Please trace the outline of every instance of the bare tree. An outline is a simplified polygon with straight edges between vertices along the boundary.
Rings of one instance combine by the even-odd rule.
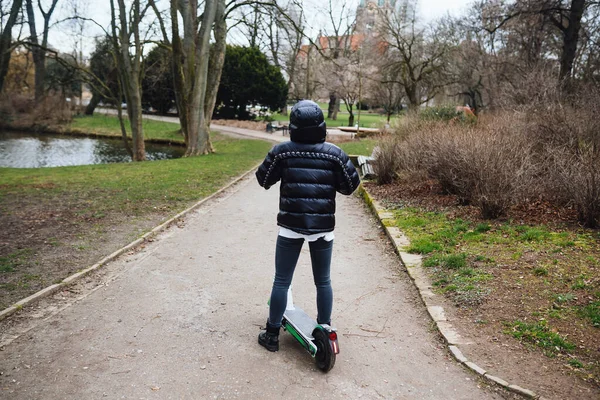
[[[0,8],[2,12],[2,23],[0,26],[1,30],[0,37],[0,91],[1,93],[4,86],[4,80],[7,74],[13,48],[12,37],[12,30],[16,23],[22,7],[22,0],[14,0],[7,14],[4,13],[4,8],[1,8],[2,5],[0,1]],[[7,15],[6,21],[5,23],[5,18]]]
[[[382,68],[379,76],[372,86],[372,90],[369,93],[370,101],[382,107],[385,112],[387,123],[390,123],[391,116],[398,113],[402,108],[402,103],[405,98],[403,87],[399,84],[397,75],[394,70]]]
[[[599,2],[591,0],[538,0],[500,4],[486,0],[482,0],[483,8],[489,10],[483,14],[484,29],[491,33],[498,31],[511,21],[521,18],[527,20],[533,17],[540,17],[560,35],[560,49],[559,60],[560,68],[558,76],[559,81],[566,87],[570,86],[570,82],[573,75],[573,67],[577,57],[577,53],[583,27],[582,22],[585,18],[586,13],[590,13],[593,8],[598,8]]]
[[[394,70],[398,78],[397,82],[403,87],[409,106],[409,110],[415,111],[420,105],[426,103],[435,97],[446,84],[441,76],[445,62],[445,58],[448,52],[448,46],[443,37],[437,34],[433,27],[420,28],[417,22],[415,10],[409,13],[395,11],[385,14],[382,20],[381,33],[387,44],[386,55],[388,63],[385,67]]]
[[[326,78],[326,86],[330,93],[335,92],[335,96],[339,99],[343,101],[346,109],[349,114],[348,126],[354,126],[355,119],[354,110],[354,106],[360,101],[363,77],[362,68],[360,62],[359,51],[345,55],[338,56],[333,63],[331,59],[322,65],[321,69],[323,74]]]
[[[227,5],[225,0],[206,0],[201,7],[197,0],[170,0],[170,9],[171,39],[168,35],[164,19],[154,0],[149,0],[149,4],[154,10],[160,25],[164,43],[171,49],[174,74],[174,85],[180,122],[186,145],[186,157],[214,152],[209,135],[210,123],[216,100],[226,49],[227,23]],[[238,7],[233,0],[229,11]],[[211,46],[210,40],[214,30],[214,42]]]
[[[297,56],[294,78],[291,84],[295,97],[307,99],[312,99],[314,95],[323,85],[321,78],[324,70],[322,60],[319,55],[319,50],[315,44],[311,43],[301,46]]]
[[[491,104],[492,81],[491,77],[496,69],[493,53],[486,45],[490,35],[472,28],[472,18],[477,21],[476,12],[471,13],[455,18],[447,17],[439,21],[439,32],[444,35],[449,45],[449,49],[446,59],[445,72],[448,85],[446,92],[450,97],[457,98],[460,103],[469,105],[476,115],[486,106]]]
[[[249,12],[242,12],[241,22],[246,29],[245,35],[249,42],[250,47],[259,47],[263,30],[267,27],[264,20],[264,10],[260,5],[256,3],[248,5]],[[267,12],[273,7],[267,6]]]
[[[574,69],[581,78],[584,84],[589,83],[594,84],[600,89],[600,7],[589,8],[584,21],[582,21],[583,29],[582,27],[583,34],[580,40],[578,55],[575,60]]]
[[[283,8],[267,6],[267,23],[265,27],[266,38],[271,59],[274,65],[284,71],[287,77],[288,95],[298,100],[300,97],[297,86],[294,85],[298,70],[299,53],[302,47],[305,27],[304,22],[304,11],[300,2],[296,0],[288,2]],[[283,114],[287,116],[287,107],[284,107]]]
[[[42,5],[41,0],[37,0],[37,5],[42,15],[43,23],[43,28],[41,38],[41,43],[38,37],[33,0],[26,0],[26,8],[30,34],[30,42],[32,45],[32,52],[35,69],[35,101],[40,102],[44,95],[44,86],[46,71],[46,53],[48,45],[48,37],[51,17],[59,0],[52,0],[50,6],[46,12]]]
[[[198,8],[196,1],[182,2],[171,0],[171,19],[173,43],[173,57],[175,69],[175,88],[180,119],[187,146],[186,155],[189,156],[213,152],[208,130],[211,116],[206,114],[205,104],[208,85],[208,75],[211,28],[216,19],[218,10],[220,20],[224,20],[224,1],[209,0],[205,1],[202,15],[198,16]],[[179,31],[178,12],[183,20],[183,39],[179,40]]]
[[[331,27],[331,32],[325,31],[325,36],[320,36],[325,39],[320,45],[326,51],[325,58],[333,62],[334,65],[340,66],[343,63],[337,62],[338,58],[347,56],[349,51],[351,51],[352,41],[352,35],[355,21],[354,16],[348,7],[346,2],[342,2],[341,9],[336,8],[332,0],[328,0],[327,14]],[[329,88],[329,101],[327,117],[336,121],[340,103],[339,93],[334,89],[340,85],[334,85],[333,88]],[[350,111],[352,121],[349,125],[353,125],[353,115]],[[348,90],[343,97],[349,97]],[[324,56],[323,51],[318,54]]]
[[[140,35],[140,24],[148,7],[141,9],[140,0],[133,0],[130,11],[126,8],[124,0],[118,0],[115,6],[115,0],[110,0],[111,12],[111,18],[112,40],[120,84],[122,93],[126,100],[133,145],[132,156],[134,161],[141,161],[146,160],[142,121],[141,82],[141,70],[143,45]],[[118,107],[120,120],[122,121],[119,100]],[[133,48],[129,45],[133,35]]]
[[[204,102],[204,113],[205,117],[204,124],[204,128],[206,132],[206,137],[208,141],[207,146],[207,150],[212,151],[212,146],[210,142],[210,138],[208,134],[211,120],[216,103],[218,89],[220,84],[223,67],[225,59],[227,45],[226,41],[228,29],[227,28],[227,13],[225,1],[218,0],[214,26],[214,42],[211,47],[206,79],[207,81],[206,96]]]
[[[87,20],[84,16],[86,13],[88,6],[88,0],[65,0],[70,16],[67,18],[69,30],[73,38],[73,53],[75,55],[75,60],[79,66],[84,66],[83,51],[83,46],[85,38],[85,33]],[[83,107],[83,80],[80,90],[79,105]]]

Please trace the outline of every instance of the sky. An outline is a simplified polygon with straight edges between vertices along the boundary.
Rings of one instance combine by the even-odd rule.
[[[430,21],[443,16],[448,13],[452,15],[460,15],[461,11],[466,9],[471,1],[463,0],[422,0],[419,2],[420,6],[420,13],[424,19]]]
[[[94,37],[102,34],[102,30],[89,21],[85,27],[84,40],[80,42],[75,23],[62,23],[54,27],[51,31],[49,39],[49,44],[63,52],[72,53],[74,49],[83,46],[83,53],[85,58],[94,48]],[[449,13],[453,15],[458,15],[474,0],[419,0],[418,10],[423,22],[430,22]],[[110,19],[110,1],[80,0],[77,2],[84,4],[83,14],[93,19],[108,30]],[[70,0],[60,0],[61,6],[55,12],[54,21],[60,20],[71,13],[72,6]],[[315,10],[326,4],[323,0],[303,0],[306,11]],[[239,44],[245,40],[237,33],[231,38],[231,42]],[[360,0],[345,1],[354,11]],[[313,28],[317,33],[320,22],[316,22]],[[167,0],[160,0],[159,4],[165,4]],[[340,3],[344,0],[336,0]]]

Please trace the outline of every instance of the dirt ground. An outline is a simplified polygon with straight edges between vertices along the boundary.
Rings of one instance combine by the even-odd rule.
[[[484,285],[491,291],[481,304],[471,305],[462,304],[447,296],[445,300],[447,312],[453,322],[466,337],[473,338],[475,343],[461,348],[466,356],[492,373],[505,379],[518,381],[523,379],[530,384],[529,388],[550,398],[565,399],[596,399],[600,397],[599,367],[600,363],[600,329],[567,313],[551,320],[552,328],[578,346],[567,354],[560,352],[552,354],[530,344],[520,342],[506,333],[506,323],[515,320],[534,321],[539,313],[555,308],[557,313],[561,312],[560,305],[551,301],[539,280],[530,272],[536,264],[535,253],[523,255],[519,262],[512,265],[499,265],[487,270],[494,278]],[[430,211],[440,211],[453,218],[482,222],[477,209],[471,206],[459,206],[456,197],[442,194],[436,182],[431,181],[419,184],[400,183],[380,186],[367,184],[369,192],[389,207],[406,206],[418,207]],[[543,225],[578,230],[575,210],[553,208],[545,203],[540,202],[511,209],[505,218],[491,224],[510,221],[514,224]],[[592,299],[600,286],[597,275],[589,283],[590,288],[577,296],[574,304]],[[569,270],[563,270],[556,285],[573,282],[575,277],[569,275]],[[569,362],[573,357],[586,362],[589,368],[578,368]],[[597,249],[589,249],[580,256],[596,255]],[[560,258],[562,254],[552,255]]]
[[[104,257],[134,240],[139,234],[157,225],[167,217],[167,213],[158,211],[145,214],[143,218],[130,218],[119,213],[108,213],[100,218],[90,213],[78,213],[82,205],[68,203],[68,198],[61,201],[41,200],[37,197],[23,196],[2,198],[2,208],[7,211],[0,212],[0,257],[10,258],[10,265],[14,266],[14,271],[0,273],[0,309],[4,309],[17,301],[30,295],[82,269],[89,267]]]

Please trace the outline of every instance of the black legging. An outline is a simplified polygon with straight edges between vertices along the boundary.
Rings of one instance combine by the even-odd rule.
[[[275,255],[276,272],[270,300],[269,326],[279,328],[287,305],[287,296],[303,243],[305,239],[292,239],[278,236]],[[333,240],[328,241],[322,238],[309,243],[314,282],[317,289],[317,308],[318,314],[317,319],[318,323],[330,324],[333,301],[333,294],[330,277],[330,268],[333,244]]]

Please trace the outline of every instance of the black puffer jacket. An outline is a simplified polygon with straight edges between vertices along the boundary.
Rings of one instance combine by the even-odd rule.
[[[295,141],[290,141],[276,145],[268,154],[256,174],[259,184],[267,190],[281,179],[278,225],[302,234],[312,234],[333,231],[335,225],[336,191],[346,195],[352,194],[360,182],[357,172],[346,154],[338,147],[330,143],[303,143]]]

